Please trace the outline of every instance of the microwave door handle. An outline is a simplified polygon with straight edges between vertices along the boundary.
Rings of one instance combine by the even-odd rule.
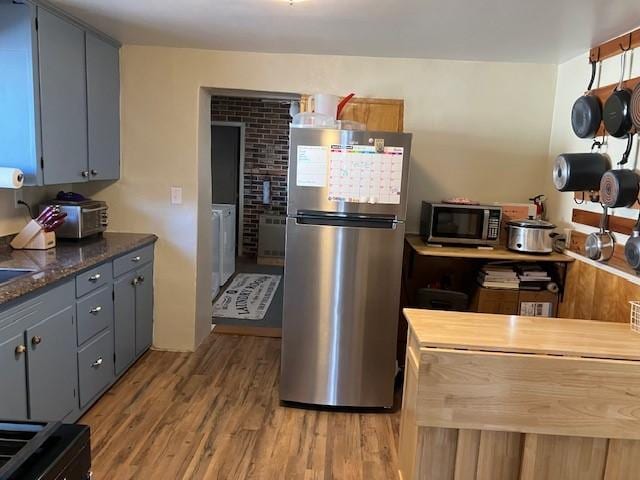
[[[484,212],[482,238],[482,240],[487,240],[488,238],[489,222],[490,211],[487,209],[485,209]]]
[[[103,210],[106,210],[106,207],[102,206],[100,207],[98,207],[90,209],[81,209],[81,212],[84,213],[90,213]]]

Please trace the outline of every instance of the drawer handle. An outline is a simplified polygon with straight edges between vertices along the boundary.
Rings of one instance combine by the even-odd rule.
[[[101,278],[101,274],[97,273],[89,277],[88,280],[91,282],[96,282]]]
[[[15,354],[17,355],[24,354],[27,350],[26,346],[24,345],[17,345],[15,349]]]
[[[141,257],[140,256],[136,256],[132,258],[131,261],[136,263],[141,261]]]
[[[101,366],[103,363],[103,359],[104,358],[100,357],[90,365],[94,368],[97,368]]]
[[[32,344],[34,345],[38,345],[42,343],[42,337],[38,336],[34,336],[31,341]]]
[[[93,308],[88,312],[90,313],[96,315],[102,310],[102,307],[100,306],[98,306]]]

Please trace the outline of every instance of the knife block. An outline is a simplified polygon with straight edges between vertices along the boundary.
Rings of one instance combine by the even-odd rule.
[[[34,220],[31,220],[13,239],[10,244],[13,249],[21,249],[44,250],[55,247],[56,243],[55,232],[45,232],[42,226]]]

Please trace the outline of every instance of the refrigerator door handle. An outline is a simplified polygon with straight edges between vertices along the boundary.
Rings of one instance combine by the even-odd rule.
[[[354,216],[337,215],[305,214],[299,214],[295,216],[296,224],[301,225],[321,225],[341,227],[366,228],[395,229],[398,223],[396,219],[391,217]]]

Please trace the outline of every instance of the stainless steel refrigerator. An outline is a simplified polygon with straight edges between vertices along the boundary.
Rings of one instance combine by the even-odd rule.
[[[411,139],[411,134],[300,128],[291,128],[288,182],[280,398],[284,401],[330,406],[389,407],[393,405],[397,330]]]

